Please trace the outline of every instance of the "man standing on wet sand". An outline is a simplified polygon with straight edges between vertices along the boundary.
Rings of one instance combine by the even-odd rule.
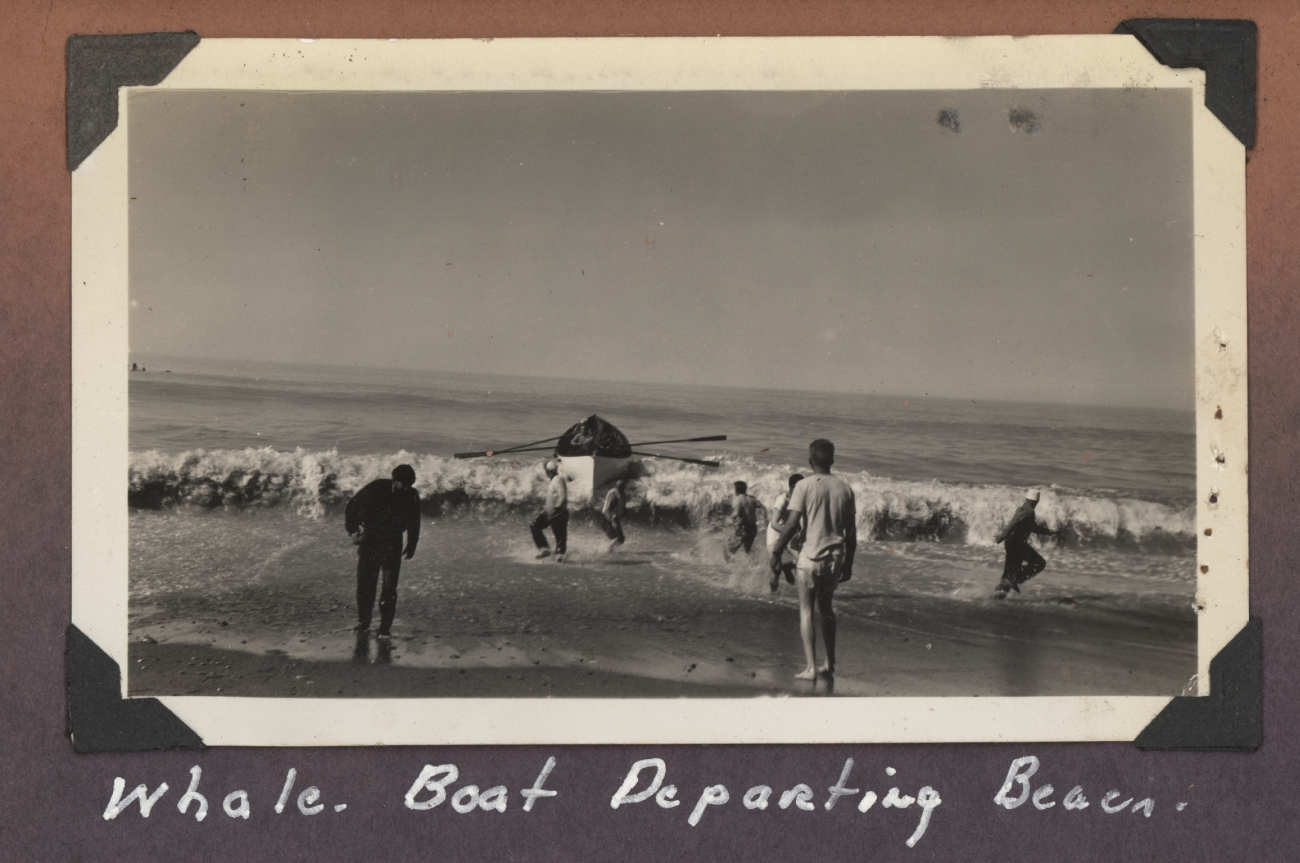
[[[344,526],[358,548],[357,589],[358,621],[354,631],[362,633],[369,631],[379,574],[383,574],[379,603],[381,619],[378,637],[389,638],[395,613],[398,580],[402,558],[411,559],[418,543],[420,530],[419,496],[414,487],[416,476],[412,466],[404,464],[393,469],[390,480],[378,479],[366,485],[347,503]],[[403,550],[402,535],[405,531],[407,539]]]
[[[818,438],[809,447],[809,462],[814,474],[796,483],[787,508],[789,514],[776,543],[771,549],[769,565],[774,577],[780,572],[782,553],[800,530],[801,514],[805,528],[804,544],[797,561],[796,578],[800,602],[800,628],[806,661],[806,668],[794,677],[803,680],[814,680],[819,674],[829,678],[835,671],[836,618],[833,607],[833,594],[839,583],[850,579],[857,546],[855,495],[847,482],[831,473],[835,446],[828,440]],[[820,614],[827,659],[819,668],[816,662],[816,636],[813,617],[814,600]]]
[[[735,525],[735,532],[724,548],[724,559],[730,560],[731,555],[743,548],[746,553],[750,553],[757,531],[758,510],[762,506],[756,499],[747,494],[747,483],[737,480],[733,485],[735,495],[732,501],[733,518]]]
[[[551,554],[544,531],[547,527],[551,528],[555,538],[556,563],[563,563],[567,550],[567,531],[569,516],[567,505],[567,484],[564,478],[559,474],[557,461],[551,460],[546,463],[544,468],[548,481],[543,512],[534,520],[530,527],[534,541],[540,552],[536,559],[543,559]]]
[[[995,598],[1001,599],[1006,597],[1009,591],[1020,592],[1019,585],[1045,569],[1046,561],[1029,543],[1029,534],[1058,535],[1061,531],[1054,531],[1036,521],[1035,511],[1040,499],[1040,491],[1031,488],[1026,494],[1026,498],[1007,524],[995,538],[995,542],[1004,543],[1006,554],[1002,578],[995,592]]]

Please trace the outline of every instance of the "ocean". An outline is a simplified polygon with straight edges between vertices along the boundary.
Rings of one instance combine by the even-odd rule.
[[[473,601],[476,584],[489,584],[503,599],[528,595],[533,606],[512,611],[517,619],[546,619],[545,584],[564,594],[594,596],[635,561],[648,608],[657,593],[795,603],[792,589],[770,598],[761,536],[755,554],[723,560],[732,481],[743,480],[765,505],[778,496],[792,472],[805,471],[808,441],[822,436],[836,443],[836,469],[855,489],[862,549],[851,590],[841,588],[840,612],[867,618],[881,597],[894,597],[923,614],[928,603],[992,603],[1003,556],[992,537],[1032,486],[1043,489],[1038,518],[1063,535],[1035,541],[1049,566],[1009,602],[1087,608],[1092,613],[1188,617],[1195,589],[1195,437],[1192,411],[939,399],[926,396],[767,391],[730,388],[136,357],[147,370],[130,374],[130,575],[133,622],[164,606],[174,615],[209,600],[230,609],[255,608],[251,628],[280,626],[264,605],[300,593],[326,592],[335,597],[318,609],[320,631],[349,622],[355,552],[343,532],[342,507],[355,491],[403,461],[414,466],[425,515],[419,552],[403,569],[397,624]],[[544,452],[468,460],[452,459],[454,452],[498,449],[554,436],[593,412],[619,427],[632,442],[726,434],[724,443],[676,444],[648,448],[662,454],[720,461],[718,469],[664,459],[645,459],[647,475],[629,485],[628,544],[608,555],[591,505],[577,500],[564,579],[539,572],[527,525],[542,504]]]

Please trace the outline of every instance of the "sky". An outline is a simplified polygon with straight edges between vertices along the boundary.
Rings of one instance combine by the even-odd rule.
[[[1192,409],[1194,389],[1191,102],[1186,91],[1075,90],[1035,91],[576,93],[299,93],[231,91],[134,91],[130,97],[130,338],[133,358],[156,355],[677,383]]]

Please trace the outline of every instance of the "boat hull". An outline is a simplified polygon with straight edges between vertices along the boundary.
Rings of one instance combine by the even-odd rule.
[[[584,455],[580,456],[559,456],[559,468],[568,485],[569,499],[576,504],[588,502],[619,478],[631,477],[635,472],[634,463],[639,464],[637,460],[630,457],[619,458],[596,455]]]

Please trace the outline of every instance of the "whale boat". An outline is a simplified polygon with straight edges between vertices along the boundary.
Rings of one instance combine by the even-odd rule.
[[[575,503],[591,501],[619,479],[633,479],[647,475],[642,458],[660,458],[717,467],[719,462],[635,451],[634,447],[654,444],[717,441],[726,441],[726,435],[720,435],[633,443],[614,425],[595,413],[576,423],[559,436],[501,449],[453,454],[457,459],[514,455],[525,452],[551,452],[569,487],[569,499]],[[554,446],[539,446],[553,442]]]
[[[645,475],[642,463],[633,457],[632,447],[625,435],[609,422],[594,414],[575,424],[560,437],[555,447],[555,454],[560,472],[568,484],[570,497],[576,500],[592,498],[599,491],[620,479],[629,479]]]

